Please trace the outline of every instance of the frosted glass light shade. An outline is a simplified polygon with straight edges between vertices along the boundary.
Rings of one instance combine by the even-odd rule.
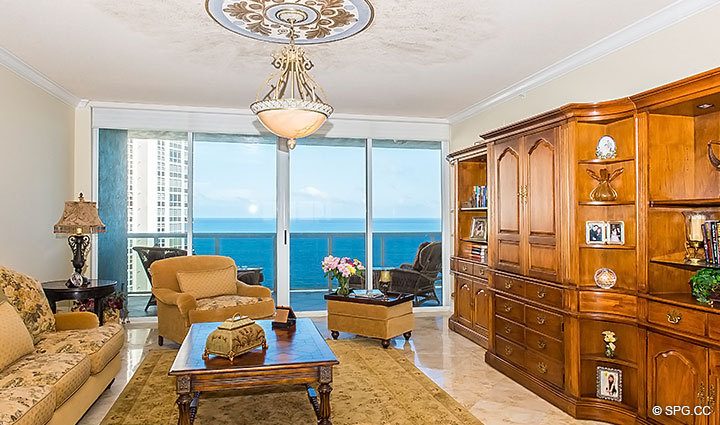
[[[306,101],[289,99],[280,99],[276,100],[262,100],[252,104],[251,109],[258,117],[261,122],[269,131],[278,136],[293,141],[298,138],[307,137],[319,129],[324,123],[333,110],[331,106],[321,102]]]

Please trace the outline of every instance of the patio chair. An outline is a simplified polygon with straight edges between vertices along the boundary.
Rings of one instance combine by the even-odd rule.
[[[152,289],[152,278],[150,270],[150,267],[155,261],[172,257],[185,256],[187,255],[187,251],[182,249],[161,247],[149,247],[137,246],[132,248],[138,255],[143,265],[147,277]],[[146,312],[151,305],[157,305],[157,301],[155,295],[151,293],[144,310]]]
[[[391,277],[391,282],[388,288],[389,291],[396,292],[410,293],[415,295],[414,305],[417,306],[421,305],[428,301],[435,301],[439,306],[441,303],[435,291],[435,283],[439,279],[442,268],[442,247],[441,242],[423,242],[418,248],[414,262],[411,264],[401,264],[398,268],[390,269]],[[376,271],[373,277],[376,282],[379,277],[379,271]]]

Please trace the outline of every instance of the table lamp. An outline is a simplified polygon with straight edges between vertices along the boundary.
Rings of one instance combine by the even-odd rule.
[[[384,292],[388,291],[391,283],[392,282],[391,271],[389,270],[381,270],[379,278],[380,288],[384,289],[383,293]]]
[[[69,287],[75,287],[87,285],[91,280],[82,274],[85,265],[86,257],[90,247],[90,238],[89,234],[103,233],[106,229],[98,214],[96,202],[86,202],[82,193],[79,193],[79,201],[65,201],[64,210],[61,217],[54,227],[54,233],[70,235],[68,238],[68,242],[73,254],[72,264],[74,268],[74,272],[65,284]]]

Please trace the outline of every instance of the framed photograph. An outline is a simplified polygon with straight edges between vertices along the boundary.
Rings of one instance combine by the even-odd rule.
[[[597,368],[596,383],[596,394],[598,398],[619,402],[622,402],[622,371],[618,369],[604,367],[599,365]]]
[[[606,244],[606,223],[602,221],[586,221],[586,244],[591,245],[602,244]]]
[[[624,221],[607,221],[606,239],[606,243],[608,244],[625,245]]]
[[[487,224],[487,217],[473,217],[470,232],[469,239],[475,241],[486,242],[488,237]]]

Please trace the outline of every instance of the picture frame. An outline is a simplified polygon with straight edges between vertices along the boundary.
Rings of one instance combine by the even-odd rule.
[[[585,227],[586,241],[586,245],[600,245],[606,243],[606,228],[607,230],[606,222],[602,221],[586,221]]]
[[[596,375],[596,396],[601,399],[619,402],[622,402],[622,370],[618,369],[601,366],[597,366]]]
[[[472,217],[469,239],[473,241],[486,242],[488,237],[487,217]]]
[[[625,245],[625,236],[624,221],[608,221],[606,231],[606,243],[614,245]]]

